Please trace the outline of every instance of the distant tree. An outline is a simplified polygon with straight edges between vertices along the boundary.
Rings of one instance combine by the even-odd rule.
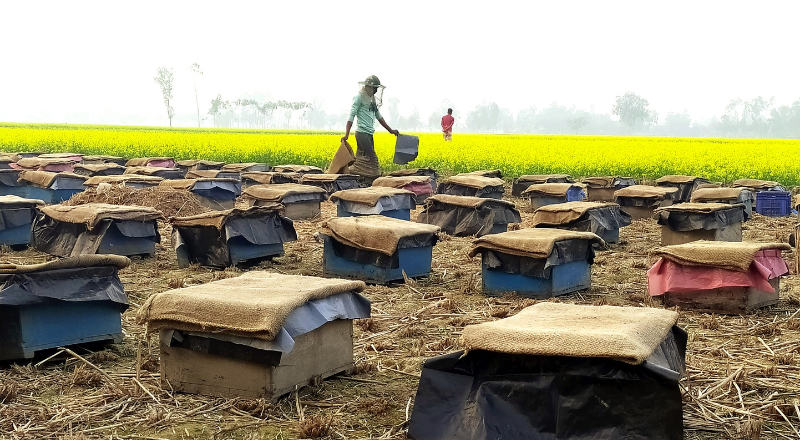
[[[649,103],[645,98],[639,96],[632,92],[628,92],[621,96],[617,96],[615,105],[612,109],[613,114],[619,116],[621,123],[629,128],[630,131],[634,131],[639,124],[649,124],[657,122],[657,113],[648,109]]]
[[[742,117],[747,126],[746,129],[752,135],[761,137],[767,134],[769,127],[768,123],[769,109],[774,105],[774,97],[767,100],[759,96],[744,104],[744,109]]]
[[[782,106],[772,109],[769,122],[770,126],[770,135],[781,138],[800,138],[800,100],[793,102],[792,106]]]
[[[441,119],[443,115],[440,111],[434,110],[430,115],[427,122],[427,128],[432,131],[439,131],[441,128]]]
[[[399,121],[400,117],[400,112],[399,114],[398,108],[400,101],[398,98],[392,98],[388,99],[387,114],[388,118],[387,123],[391,124],[395,121]]]
[[[576,135],[588,122],[587,117],[581,116],[568,120],[568,124],[571,130],[573,130]]]
[[[222,108],[222,102],[221,94],[218,94],[215,99],[211,101],[211,106],[208,112],[208,114],[212,115],[214,119],[214,127],[218,126],[217,125],[217,115],[219,115]]]
[[[165,67],[160,67],[157,72],[157,75],[154,79],[161,89],[163,101],[167,109],[170,127],[172,126],[172,119],[174,115],[174,110],[170,104],[170,102],[173,97],[172,93],[173,87],[174,71]]]
[[[196,102],[198,122],[198,127],[201,127],[200,121],[199,104],[197,92],[196,81],[196,75],[201,75],[204,73],[200,69],[199,63],[193,63],[191,67],[192,72],[195,74],[193,78],[194,88],[196,98]]]
[[[496,132],[501,130],[498,124],[498,121],[500,117],[500,108],[495,102],[481,104],[467,115],[466,121],[466,125],[469,130],[476,132]]]
[[[535,120],[537,114],[537,110],[535,106],[534,106],[519,111],[516,118],[515,131],[522,133],[536,133]]]
[[[664,120],[663,126],[664,134],[671,136],[689,136],[692,134],[691,130],[692,120],[686,109],[681,113],[668,113]]]

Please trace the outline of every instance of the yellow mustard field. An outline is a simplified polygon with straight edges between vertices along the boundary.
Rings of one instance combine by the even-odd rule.
[[[714,181],[727,182],[740,178],[774,180],[788,186],[800,185],[800,141],[767,139],[725,139],[530,135],[454,134],[452,142],[445,142],[439,133],[420,133],[420,154],[408,167],[431,167],[446,174],[484,169],[501,169],[507,178],[525,174],[566,173],[576,177],[603,175],[620,175],[641,178],[655,178],[669,174],[685,174],[705,177]],[[338,146],[342,133],[298,131],[217,129],[171,129],[152,127],[101,126],[38,124],[0,124],[0,151],[10,152],[33,151],[115,155],[126,157],[169,156],[178,159],[202,159],[232,162],[263,162],[271,164],[301,163],[326,167]],[[400,168],[392,163],[394,138],[391,134],[378,132],[375,137],[376,149],[384,169]],[[350,141],[355,150],[355,136],[350,136]]]

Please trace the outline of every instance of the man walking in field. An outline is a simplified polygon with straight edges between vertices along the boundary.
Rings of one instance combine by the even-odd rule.
[[[370,184],[375,179],[381,175],[381,171],[375,151],[373,135],[374,131],[374,121],[377,120],[386,130],[395,135],[399,135],[399,131],[390,128],[379,111],[382,102],[382,92],[385,87],[375,75],[371,75],[364,81],[359,83],[362,87],[358,94],[354,97],[346,127],[346,132],[341,141],[346,141],[349,137],[353,122],[357,116],[358,121],[355,135],[357,146],[356,158],[355,162],[350,168],[351,173],[364,177],[365,181]]]
[[[454,119],[452,115],[452,108],[448,108],[447,115],[443,116],[441,123],[443,132],[443,136],[445,141],[452,141],[452,128],[454,124]]]

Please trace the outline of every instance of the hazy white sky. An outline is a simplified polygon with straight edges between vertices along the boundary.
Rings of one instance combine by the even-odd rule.
[[[484,101],[493,101],[515,112],[529,106],[546,107],[553,102],[608,113],[616,96],[630,90],[644,96],[660,114],[687,109],[695,119],[719,115],[731,98],[776,97],[776,104],[788,104],[800,98],[797,49],[800,2],[670,1],[448,1],[335,1],[188,2],[142,0],[134,2],[5,2],[0,8],[0,121],[18,121],[46,118],[58,123],[63,115],[78,112],[93,114],[111,113],[158,117],[165,113],[159,90],[153,79],[159,65],[175,68],[174,108],[178,114],[196,111],[190,65],[197,61],[204,72],[197,85],[203,115],[217,92],[232,100],[247,92],[266,92],[274,99],[321,101],[329,113],[346,111],[361,79],[375,73],[387,87],[384,98],[399,97],[404,114],[417,106],[424,118],[445,98],[454,103],[457,115]]]

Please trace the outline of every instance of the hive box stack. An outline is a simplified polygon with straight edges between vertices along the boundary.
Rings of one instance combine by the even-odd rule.
[[[115,163],[105,163],[103,164],[76,164],[74,167],[74,173],[88,177],[99,176],[104,176],[121,175],[126,171],[125,167]]]
[[[699,241],[690,243],[659,248],[655,252],[660,258],[647,272],[650,295],[662,298],[666,307],[678,306],[682,309],[711,313],[739,314],[779,303],[780,277],[790,272],[780,252],[791,249],[786,243],[748,243]]]
[[[22,171],[19,175],[19,179],[27,183],[25,194],[25,198],[37,199],[41,200],[48,204],[60,203],[71,198],[75,194],[82,192],[85,189],[84,184],[86,177],[71,173],[63,172],[58,173],[43,171]]]
[[[548,174],[546,175],[523,175],[516,179],[514,181],[512,185],[512,195],[518,197],[522,194],[523,191],[533,184],[556,183],[575,183],[568,174]]]
[[[354,366],[352,320],[370,317],[370,302],[359,294],[365,287],[363,282],[253,271],[237,277],[151,295],[139,310],[136,320],[150,331],[159,331],[160,341],[161,379],[164,388],[182,392],[234,398],[261,398],[277,401],[279,397],[322,378],[349,370]]]
[[[191,171],[214,170],[220,170],[226,164],[223,162],[200,160],[183,160],[177,162],[176,165],[177,167],[187,173]]]
[[[89,255],[63,259],[31,266],[4,264],[0,269],[0,360],[23,359],[32,359],[37,351],[96,341],[109,341],[118,342],[122,341],[121,314],[128,306],[128,301],[117,272],[130,264],[129,258],[112,255]]]
[[[402,281],[406,277],[420,277],[429,275],[431,270],[432,250],[437,240],[438,226],[414,223],[383,216],[341,217],[329,220],[323,233],[324,245],[323,262],[324,272],[328,275],[359,279],[371,283],[384,284],[394,281]]]
[[[419,222],[439,226],[444,233],[456,236],[485,235],[506,232],[510,223],[517,223],[521,222],[520,214],[513,203],[502,200],[475,197],[438,194],[427,199],[425,205],[417,220]]]
[[[252,172],[270,172],[270,166],[264,163],[235,163],[233,164],[227,164],[222,167],[220,171],[231,172],[243,173]]]
[[[148,166],[127,166],[124,175],[135,175],[159,177],[166,179],[172,179],[177,180],[185,178],[185,172],[177,168],[158,167]]]
[[[235,204],[236,199],[242,192],[242,186],[240,181],[235,179],[209,178],[201,178],[197,179],[169,180],[162,181],[159,185],[178,189],[186,190],[192,193],[203,206],[213,210],[222,210],[233,209]]]
[[[338,191],[361,188],[361,184],[359,181],[359,176],[348,174],[327,174],[310,173],[306,174],[303,174],[300,180],[301,184],[320,187],[325,190],[328,195]]]
[[[678,190],[673,199],[675,203],[689,202],[693,191],[702,185],[708,184],[711,182],[706,179],[694,176],[674,175],[667,175],[656,180],[657,186],[668,188],[677,188]]]
[[[36,215],[36,208],[45,204],[42,200],[28,199],[12,195],[4,195],[0,197],[0,245],[6,245],[15,248],[19,247],[24,248],[30,243],[31,237],[32,223]]]
[[[488,295],[499,296],[513,292],[523,296],[535,298],[548,298],[591,287],[591,266],[594,260],[593,244],[604,245],[603,240],[593,233],[553,229],[537,228],[513,231],[485,236],[475,240],[469,254],[471,258],[480,253],[482,257],[482,272],[483,292]]]
[[[88,178],[83,184],[86,188],[97,188],[102,184],[108,184],[114,186],[124,186],[136,189],[149,188],[149,187],[158,186],[164,179],[160,177],[129,174],[124,174],[117,176],[96,176]]]
[[[466,350],[429,359],[424,363],[407,436],[415,440],[439,440],[461,438],[477,440],[580,439],[620,439],[635,438],[665,440],[683,440],[683,421],[680,379],[685,372],[686,332],[677,326],[678,313],[662,309],[539,303],[524,309],[513,317],[465,327],[460,342]]]
[[[753,192],[746,188],[699,188],[692,193],[691,203],[712,203],[741,204],[744,208],[744,221],[749,220],[752,216],[754,204],[754,196]]]
[[[292,220],[305,220],[314,218],[320,214],[320,203],[327,199],[327,193],[322,189],[314,186],[286,183],[288,184],[257,185],[246,188],[243,193],[243,198],[252,206],[266,206],[281,203],[284,207],[284,214]]]
[[[393,171],[387,174],[388,177],[395,177],[418,176],[425,176],[430,177],[430,185],[432,189],[432,193],[436,191],[437,183],[439,176],[435,169],[427,168],[414,168],[412,169],[402,169]],[[373,181],[373,186],[375,185]]]
[[[615,197],[615,202],[620,205],[622,210],[630,214],[633,220],[648,219],[652,217],[654,209],[672,205],[674,200],[674,196],[678,192],[677,188],[658,187],[643,185],[634,185],[618,190],[614,193]]]
[[[584,187],[580,184],[568,183],[548,183],[544,184],[534,184],[530,185],[522,192],[521,197],[529,200],[532,212],[543,206],[584,200],[586,195]]]
[[[488,198],[501,199],[505,190],[503,179],[492,177],[485,177],[478,174],[460,174],[449,178],[439,183],[437,190],[439,194]]]
[[[547,205],[536,210],[534,214],[533,221],[535,227],[553,228],[594,233],[608,243],[615,243],[619,241],[619,234],[620,228],[631,225],[631,216],[622,211],[617,203],[586,202],[567,202],[569,203]]]
[[[636,180],[632,178],[615,176],[600,176],[598,177],[588,177],[583,179],[582,182],[587,188],[587,196],[586,200],[592,202],[612,202],[615,200],[614,195],[615,191],[630,186],[636,185]]]
[[[661,246],[681,244],[700,240],[742,242],[742,223],[744,219],[744,206],[738,204],[734,205],[719,203],[684,203],[656,209],[654,213],[661,228]]]
[[[116,164],[124,167],[128,160],[122,157],[105,155],[91,155],[87,156],[83,156],[82,165],[93,165],[112,164]]]
[[[244,188],[256,185],[269,184],[275,184],[298,183],[302,177],[302,175],[295,173],[258,172],[242,172],[241,177],[242,183]]]
[[[180,217],[171,219],[173,230],[172,243],[177,255],[178,267],[185,268],[192,264],[199,264],[204,266],[221,267],[233,266],[248,261],[253,262],[272,257],[283,255],[284,250],[283,243],[297,240],[297,236],[292,221],[285,217],[280,216],[280,205],[250,207],[243,210],[238,209],[210,212],[188,217]]]
[[[0,169],[0,195],[13,195],[26,198],[28,190],[28,181],[20,179],[20,174],[24,171],[16,169]]]
[[[413,192],[399,189],[384,187],[369,187],[334,192],[329,199],[336,204],[338,217],[348,217],[370,215],[381,215],[402,220],[410,220],[410,211],[416,208]]]
[[[242,178],[240,172],[208,169],[204,170],[191,170],[186,172],[185,179],[199,179],[203,178],[218,179],[232,179],[236,180],[241,181]]]
[[[32,246],[39,251],[62,257],[97,254],[111,254],[127,256],[138,255],[155,255],[155,244],[160,242],[157,220],[163,219],[163,215],[153,208],[137,206],[124,206],[99,203],[89,203],[83,205],[73,206],[57,205],[42,207],[33,224]]]
[[[435,177],[422,175],[411,175],[407,176],[386,176],[375,179],[372,183],[372,187],[381,187],[401,189],[413,192],[415,201],[418,205],[422,203],[435,192],[436,186],[434,181]]]

